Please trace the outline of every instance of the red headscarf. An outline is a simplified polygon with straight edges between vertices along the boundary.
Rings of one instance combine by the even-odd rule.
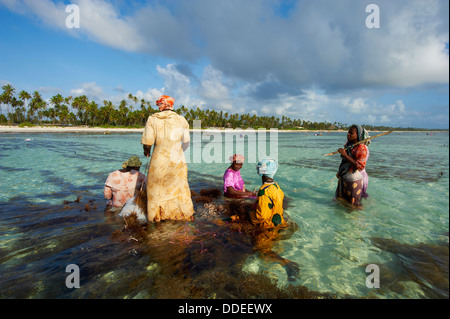
[[[173,109],[173,105],[175,100],[171,97],[166,95],[162,95],[156,102],[156,104],[159,108],[160,111],[162,111],[166,109],[172,110]]]

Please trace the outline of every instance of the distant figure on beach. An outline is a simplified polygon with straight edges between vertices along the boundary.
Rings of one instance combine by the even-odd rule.
[[[147,218],[149,222],[158,222],[164,220],[173,220],[192,221],[194,212],[190,189],[187,178],[187,166],[184,155],[184,152],[189,145],[190,139],[188,123],[185,118],[173,111],[174,98],[163,94],[156,102],[160,112],[151,115],[148,119],[141,140],[146,158],[151,156],[151,160],[147,178]],[[153,145],[153,153],[151,154],[151,149]]]
[[[120,211],[126,202],[131,198],[135,196],[137,190],[139,190],[145,183],[145,175],[139,171],[142,164],[138,156],[132,156],[122,164],[122,169],[114,171],[110,173],[105,183],[104,190],[104,196],[107,200],[107,209],[113,211]]]
[[[338,151],[341,155],[342,160],[336,177],[338,178],[338,183],[336,191],[336,198],[344,200],[356,208],[362,207],[361,198],[366,198],[370,195],[367,194],[368,181],[369,179],[367,174],[365,168],[369,155],[368,144],[370,144],[370,140],[364,143],[354,146],[354,144],[370,137],[368,133],[361,125],[352,125],[347,134],[347,142],[344,146],[344,148],[339,148]]]
[[[256,193],[246,190],[244,181],[241,175],[240,170],[242,168],[245,158],[242,154],[233,154],[229,159],[231,164],[224,173],[223,177],[224,187],[223,185],[224,193],[224,197],[235,198],[241,198],[256,197]]]

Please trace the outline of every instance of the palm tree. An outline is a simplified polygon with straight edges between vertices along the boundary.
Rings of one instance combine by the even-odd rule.
[[[26,104],[25,109],[29,108],[28,107],[28,100],[31,99],[31,95],[27,92],[23,90],[19,93],[19,98],[21,99],[24,104]]]
[[[34,121],[33,120],[33,118],[38,110],[38,105],[42,99],[38,91],[34,91],[32,95],[31,100],[29,104],[29,108],[27,112],[28,118],[31,119],[29,120],[34,122],[36,120],[34,117]]]
[[[13,124],[14,124],[18,121],[24,116],[20,113],[22,113],[23,109],[22,107],[24,103],[20,100],[13,96],[9,103],[14,109],[14,111],[8,114],[8,118],[10,119],[10,123]]]
[[[56,115],[56,111],[54,107],[47,109],[42,112],[45,117],[52,119],[52,124],[55,124]]]
[[[3,92],[3,93],[1,96],[1,100],[0,102],[6,104],[8,107],[8,115],[10,112],[10,107],[12,102],[13,96],[15,92],[15,88],[13,87],[9,84],[2,86]]]
[[[6,121],[22,123],[28,121],[41,124],[43,116],[54,123],[58,122],[63,123],[82,124],[92,126],[100,124],[138,126],[144,126],[148,117],[157,111],[151,107],[151,104],[143,99],[139,100],[130,93],[128,95],[129,105],[126,100],[122,100],[117,110],[111,101],[103,100],[103,106],[99,109],[97,103],[89,100],[85,95],[73,98],[70,96],[65,98],[59,94],[52,97],[49,102],[53,106],[46,111],[47,102],[43,99],[38,91],[34,91],[31,96],[24,90],[20,91],[18,98],[14,96],[15,88],[8,84],[2,87],[3,92],[0,96],[0,103],[8,105],[7,116],[1,114],[0,119],[4,124]],[[285,115],[280,117],[270,116],[258,116],[254,114],[230,114],[212,109],[188,108],[183,105],[175,111],[185,117],[192,128],[194,120],[200,120],[203,127],[213,126],[246,128],[251,127],[256,128],[263,127],[267,129],[274,128],[294,129],[303,127],[305,129],[342,129],[348,128],[348,124],[337,122],[332,123],[324,122],[314,122],[298,119],[293,120]],[[381,126],[370,126],[365,126],[370,129],[387,130],[392,128]],[[138,105],[140,102],[140,109],[132,109],[131,104]],[[77,109],[76,115],[69,110]],[[10,112],[13,106],[14,111]]]
[[[68,122],[72,124],[73,125],[75,125],[77,120],[76,117],[76,115],[72,112],[71,111],[68,115]]]
[[[72,107],[78,110],[77,115],[78,118],[80,122],[84,122],[85,125],[87,125],[87,116],[88,102],[89,102],[88,98],[84,95],[76,97],[75,97],[72,102]]]
[[[128,99],[136,105],[138,101],[138,99],[135,95],[134,97],[130,92],[128,95]],[[130,105],[131,112],[133,111],[133,107],[134,106]]]
[[[119,105],[118,112],[119,112],[120,120],[121,125],[125,125],[127,122],[127,117],[129,110],[127,107],[127,102],[124,100],[122,100]]]
[[[38,105],[38,113],[39,121],[40,125],[42,122],[42,118],[47,115],[45,115],[47,110],[46,111],[47,103],[45,100],[42,100]]]
[[[91,101],[88,105],[87,111],[89,119],[89,123],[91,126],[95,126],[96,125],[99,118],[98,109],[98,105],[95,101]]]
[[[52,113],[53,117],[53,120],[60,116],[61,109],[62,105],[61,105],[64,101],[64,99],[61,94],[57,94],[50,99],[50,101],[53,105],[54,111],[54,113]]]
[[[103,102],[104,106],[100,109],[100,115],[103,119],[103,125],[107,124],[110,125],[111,123],[111,115],[114,109],[114,106],[111,101],[104,100]]]
[[[60,122],[63,124],[67,124],[67,123],[69,119],[69,110],[67,106],[68,105],[63,104],[60,109],[58,114]]]

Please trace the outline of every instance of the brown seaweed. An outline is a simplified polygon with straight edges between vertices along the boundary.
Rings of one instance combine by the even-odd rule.
[[[210,197],[206,196],[197,196],[191,199],[196,203],[209,203],[213,200]]]
[[[222,191],[221,189],[215,188],[207,188],[209,189],[204,189],[200,190],[200,195],[212,198],[217,198],[221,196],[223,192]]]
[[[380,286],[383,287],[383,281],[392,290],[402,294],[404,289],[402,283],[411,279],[421,286],[427,297],[432,298],[449,298],[449,247],[448,243],[434,244],[423,243],[413,244],[405,244],[393,239],[375,237],[370,239],[374,245],[379,248],[396,255],[398,259],[396,265],[382,265],[380,268]]]
[[[111,238],[123,242],[128,242],[144,256],[152,256],[152,261],[158,264],[157,280],[149,279],[139,276],[130,281],[130,285],[138,286],[146,283],[145,291],[140,294],[151,298],[177,299],[182,298],[270,298],[309,299],[336,298],[334,295],[312,291],[303,286],[292,285],[280,286],[276,280],[272,279],[264,272],[249,273],[242,270],[247,258],[262,246],[255,248],[254,237],[261,233],[249,221],[248,214],[255,200],[246,199],[217,199],[218,190],[208,189],[192,192],[197,216],[192,223],[182,223],[174,221],[163,221],[155,224],[141,225],[134,214],[123,219],[122,229],[114,232]],[[222,218],[232,215],[240,216],[240,223],[230,223],[222,221]],[[212,218],[208,219],[197,218],[201,209]],[[272,243],[268,243],[264,253],[271,252]],[[294,233],[299,226],[289,229]]]

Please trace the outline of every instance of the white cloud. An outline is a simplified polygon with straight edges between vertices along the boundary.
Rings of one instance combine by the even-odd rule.
[[[152,107],[155,107],[155,102],[162,94],[163,96],[163,91],[154,88],[150,88],[145,93],[139,90],[140,91],[137,91],[135,95],[139,100],[143,99],[151,103]]]
[[[65,28],[65,22],[66,16],[65,9],[65,5],[61,3],[56,4],[49,0],[33,1],[35,0],[22,0],[27,9],[32,11],[31,12],[36,15],[42,20],[48,24],[55,27],[61,28]],[[21,1],[17,1],[18,3]]]
[[[72,89],[71,88],[70,93],[74,96],[86,95],[89,99],[94,100],[101,100],[105,99],[105,94],[102,88],[95,83],[97,82],[90,82],[88,83],[82,83],[79,88]]]
[[[356,114],[367,113],[369,107],[366,103],[366,101],[362,98],[354,98],[356,99],[346,101],[341,105],[346,108],[350,114]]]
[[[229,92],[228,88],[224,85],[223,80],[223,75],[221,71],[214,69],[211,65],[207,65],[204,69],[203,75],[198,92],[203,98],[214,101],[228,99],[229,97]]]
[[[157,71],[159,75],[160,75],[164,82],[164,87],[160,89],[161,92],[174,98],[176,106],[187,105],[192,105],[198,103],[192,96],[192,89],[190,85],[191,81],[189,77],[183,74],[176,69],[175,64],[169,64],[165,67],[157,66]]]
[[[234,97],[232,96],[231,89],[233,85],[227,82],[221,71],[214,69],[211,65],[207,65],[204,69],[199,85],[196,91],[201,99],[204,100],[207,107],[211,107],[219,110],[228,111],[235,111],[234,102]]]
[[[171,62],[163,66],[155,66],[161,84],[135,94],[153,103],[162,94],[173,95],[177,106],[216,108],[241,113],[255,113],[265,115],[282,115],[314,121],[346,122],[354,119],[394,123],[425,114],[414,110],[403,99],[395,97],[392,102],[378,102],[377,95],[385,89],[392,96],[402,96],[402,90],[406,88],[445,85],[449,83],[448,26],[448,0],[377,1],[381,16],[380,29],[368,29],[365,25],[367,1],[342,0],[316,1],[295,1],[287,16],[283,17],[274,8],[281,3],[275,0],[219,1],[199,0],[182,1],[132,2],[133,6],[122,11],[124,4],[118,1],[94,0],[73,0],[80,8],[81,28],[68,30],[65,26],[66,11],[63,1],[0,0],[1,4],[15,12],[36,16],[46,24],[68,32],[74,36],[83,36],[103,45],[122,50],[147,54]],[[73,90],[76,94],[90,94],[97,97],[105,94],[94,81]],[[186,65],[189,72],[184,72],[179,65]]]
[[[449,74],[448,43],[448,4],[445,0],[425,1],[379,1],[381,24],[380,29],[368,29],[365,25],[365,3],[350,0],[330,1],[297,1],[288,18],[282,19],[273,12],[276,1],[246,1],[244,6],[240,1],[219,2],[202,0],[193,0],[186,2],[168,2],[148,3],[125,16],[114,3],[104,0],[73,0],[80,8],[81,28],[68,30],[65,26],[65,6],[62,2],[23,0],[16,2],[2,0],[3,4],[15,11],[27,9],[46,23],[67,31],[76,36],[82,34],[101,44],[127,51],[148,53],[192,62],[207,56],[212,68],[228,79],[236,79],[257,83],[270,76],[287,88],[319,85],[326,89],[355,88],[386,85],[407,87],[430,83],[448,83]],[[23,4],[21,9],[17,3]]]
[[[182,73],[178,69],[175,64],[169,64],[164,67],[157,65],[157,71],[164,83],[163,87],[159,89],[152,88],[148,90],[150,91],[169,95],[175,98],[175,103],[179,106],[184,105],[191,108],[199,107],[201,109],[205,107],[210,108],[226,110],[230,111],[234,109],[232,100],[230,93],[223,81],[221,72],[216,70],[209,65],[204,68],[202,76],[198,85],[194,84],[192,77]],[[156,98],[154,93],[151,98]]]
[[[142,49],[144,45],[144,40],[138,33],[132,19],[129,17],[120,18],[120,13],[111,3],[101,0],[79,0],[74,2],[80,7],[80,28],[76,30],[81,32],[93,40],[102,44],[127,51],[138,51]]]
[[[1,3],[16,12],[23,14],[30,14],[37,17],[46,24],[52,27],[68,32],[74,36],[85,36],[92,40],[101,44],[126,51],[131,51],[135,52],[143,49],[144,45],[144,41],[140,34],[136,31],[135,26],[131,17],[121,17],[119,11],[109,2],[102,0],[73,0],[73,4],[78,5],[80,17],[80,28],[67,28],[66,24],[66,20],[71,13],[66,12],[66,5],[61,2],[53,2],[49,0],[19,0],[12,2],[9,0],[1,0]]]

